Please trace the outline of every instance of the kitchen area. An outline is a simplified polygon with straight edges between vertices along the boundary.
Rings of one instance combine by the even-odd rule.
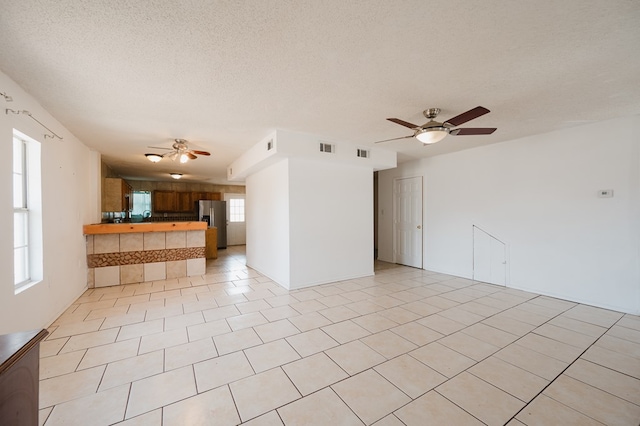
[[[227,226],[229,222],[227,201],[231,200],[236,211],[239,199],[244,207],[244,185],[220,185],[192,182],[128,180],[113,175],[109,169],[103,165],[101,223],[85,225],[83,229],[87,242],[88,287],[99,287],[178,278],[204,274],[206,270],[206,260],[218,258],[218,250],[227,249]],[[237,211],[234,215],[233,225],[238,226]],[[236,238],[232,244],[245,244]],[[244,211],[242,211],[242,225],[244,229]]]

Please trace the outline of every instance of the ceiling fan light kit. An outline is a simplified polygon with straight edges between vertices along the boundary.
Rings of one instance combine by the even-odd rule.
[[[154,163],[156,163],[162,160],[163,156],[159,154],[148,153],[144,155],[148,160]]]
[[[497,128],[454,128],[490,112],[487,108],[479,106],[443,122],[434,121],[441,110],[438,108],[430,108],[423,111],[423,115],[430,121],[420,126],[416,125],[397,118],[388,118],[387,120],[414,130],[414,134],[407,136],[374,142],[378,143],[410,138],[416,138],[425,145],[433,144],[442,140],[448,135],[458,136],[473,135],[488,135],[494,132]]]
[[[180,180],[183,175],[180,173],[170,173],[170,176],[174,179],[178,180],[179,178]]]

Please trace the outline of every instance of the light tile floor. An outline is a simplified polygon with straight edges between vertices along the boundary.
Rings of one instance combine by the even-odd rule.
[[[377,262],[375,276],[289,292],[245,265],[244,246],[220,251],[220,258],[209,262],[204,276],[87,290],[53,325],[41,346],[40,423],[48,425],[236,425],[428,425],[501,425],[580,424],[638,425],[640,421],[640,317],[418,269]]]

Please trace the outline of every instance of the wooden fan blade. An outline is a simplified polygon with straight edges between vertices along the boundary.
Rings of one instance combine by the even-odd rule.
[[[395,118],[387,118],[387,120],[406,127],[413,129],[419,128],[420,126]]]
[[[192,150],[191,152],[198,155],[208,156],[212,155],[209,152],[205,151],[196,150]]]
[[[412,138],[415,136],[413,135],[409,135],[411,136],[400,137],[391,139],[383,140],[375,142],[373,143],[381,143],[386,142],[403,139]]]
[[[487,135],[491,134],[497,130],[496,128],[463,128],[459,129],[455,129],[449,132],[452,135]]]
[[[490,112],[491,111],[481,106],[472,109],[459,115],[452,118],[444,122],[454,126],[458,126],[481,116]]]
[[[159,147],[152,146],[148,146],[148,148],[158,149],[169,150],[173,150],[173,148]]]
[[[195,155],[191,152],[187,152],[186,154],[188,157],[188,158],[192,160],[197,159],[197,156]]]

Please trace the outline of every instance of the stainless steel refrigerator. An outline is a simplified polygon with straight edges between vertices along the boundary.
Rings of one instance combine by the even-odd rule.
[[[224,249],[227,247],[227,232],[226,205],[226,201],[199,200],[197,202],[197,208],[199,221],[204,221],[208,223],[208,227],[217,227],[217,248]]]

